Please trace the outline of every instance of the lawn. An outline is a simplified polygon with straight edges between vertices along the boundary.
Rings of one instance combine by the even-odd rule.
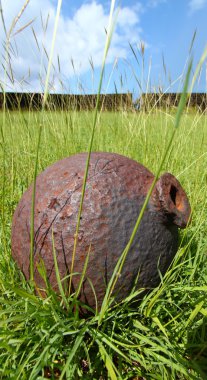
[[[180,231],[180,246],[172,266],[157,288],[145,297],[138,306],[135,295],[107,310],[100,324],[98,313],[85,318],[72,309],[66,310],[62,301],[52,290],[48,290],[48,298],[41,298],[25,280],[12,260],[10,247],[12,215],[23,193],[33,180],[34,175],[39,128],[42,128],[37,171],[41,172],[49,165],[62,158],[81,152],[87,152],[93,124],[94,112],[58,111],[29,112],[19,110],[0,114],[1,135],[0,166],[0,203],[1,217],[0,240],[0,379],[82,379],[181,379],[207,379],[207,223],[206,219],[207,211],[207,120],[205,115],[190,109],[184,113],[170,150],[164,163],[163,170],[171,173],[177,177],[188,195],[192,209],[192,221],[186,230]],[[155,110],[148,113],[134,112],[100,113],[96,127],[92,151],[103,151],[120,153],[141,163],[155,174],[174,128],[175,112],[169,109]]]

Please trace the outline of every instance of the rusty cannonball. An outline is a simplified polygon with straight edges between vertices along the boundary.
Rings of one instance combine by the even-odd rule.
[[[91,155],[78,237],[72,280],[73,290],[77,287],[84,264],[86,256],[90,250],[86,275],[81,292],[81,300],[87,303],[90,307],[95,307],[95,299],[91,284],[92,283],[96,293],[99,309],[107,287],[117,261],[127,244],[148,191],[155,176],[147,169],[135,161],[121,155],[110,153],[98,152]],[[36,189],[34,225],[34,279],[38,287],[43,287],[43,281],[37,269],[37,263],[43,258],[47,271],[47,275],[53,288],[58,290],[53,257],[52,243],[54,241],[59,270],[61,277],[67,276],[70,272],[77,220],[87,156],[85,152],[61,160],[48,167],[37,178]],[[139,273],[137,287],[153,288],[158,285],[160,280],[159,271],[164,274],[171,263],[178,248],[178,228],[185,228],[188,222],[191,211],[187,196],[176,178],[168,172],[160,177],[156,184],[138,230],[127,257],[121,273],[118,279],[114,293],[118,300],[125,298],[129,293]],[[31,209],[33,185],[24,193],[17,207],[13,217],[12,232],[12,255],[28,280],[29,277],[30,229],[31,215]]]

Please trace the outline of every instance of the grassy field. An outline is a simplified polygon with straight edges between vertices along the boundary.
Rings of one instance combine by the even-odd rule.
[[[100,325],[98,325],[98,315],[91,316],[86,320],[72,311],[66,312],[60,299],[51,292],[47,299],[40,299],[26,282],[16,267],[11,257],[10,243],[12,215],[21,196],[33,179],[39,129],[42,124],[42,131],[38,165],[38,172],[59,159],[80,152],[87,151],[92,128],[93,112],[8,112],[0,114],[0,124],[3,125],[0,155],[1,177],[0,200],[1,204],[0,257],[0,379],[6,379],[92,379],[170,379],[207,379],[207,223],[206,219],[207,211],[207,120],[205,116],[190,109],[183,117],[163,169],[172,173],[178,178],[188,195],[192,209],[192,221],[188,228],[180,232],[180,247],[173,264],[159,287],[145,297],[139,306],[135,306],[133,297],[107,311]],[[101,113],[96,127],[92,151],[105,151],[123,154],[138,161],[155,173],[165,151],[173,129],[175,114],[170,110],[155,110],[150,113],[135,112]]]

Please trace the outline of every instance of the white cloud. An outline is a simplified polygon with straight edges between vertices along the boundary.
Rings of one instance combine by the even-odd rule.
[[[190,0],[189,5],[191,12],[192,12],[203,9],[205,6],[206,4],[207,6],[207,0]]]
[[[59,75],[63,81],[73,76],[74,72],[71,62],[71,58],[74,64],[76,73],[79,75],[87,72],[90,68],[89,60],[91,57],[95,68],[101,66],[106,36],[105,30],[108,24],[108,19],[109,9],[106,10],[102,4],[95,1],[84,4],[77,9],[72,17],[68,17],[62,14],[60,17],[54,55],[54,85],[57,91],[60,90]],[[35,18],[35,20],[32,25],[35,31],[35,35],[38,42],[38,47],[33,34],[31,26],[14,36],[11,40],[14,51],[11,55],[12,67],[16,81],[14,87],[16,90],[25,89],[37,91],[41,89],[39,83],[39,77],[45,77],[45,69],[47,66],[47,61],[45,49],[49,55],[55,18],[56,6],[54,0],[31,0],[23,15],[16,25],[14,32]],[[139,42],[141,33],[141,29],[139,25],[139,8],[137,5],[136,8],[128,7],[121,8],[118,16],[116,29],[114,33],[108,59],[108,63],[112,63],[117,57],[126,58],[128,50],[128,42],[132,43]],[[14,17],[18,14],[25,0],[13,1],[15,0],[2,0],[2,4],[6,26],[8,31]],[[31,85],[22,84],[18,84],[23,76]],[[58,61],[57,57],[59,57],[62,72],[58,74]],[[1,23],[0,30],[1,36],[3,36],[3,27]],[[4,54],[1,41],[0,53]],[[47,30],[44,29],[47,23]]]

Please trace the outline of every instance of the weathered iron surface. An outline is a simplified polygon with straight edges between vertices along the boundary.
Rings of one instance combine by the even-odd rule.
[[[139,163],[118,154],[104,153],[92,153],[90,164],[78,238],[74,268],[74,272],[81,273],[86,256],[90,247],[90,253],[87,276],[92,282],[96,292],[99,308],[104,297],[106,286],[113,272],[116,263],[128,241],[148,191],[154,178],[153,174]],[[51,284],[57,290],[57,285],[52,250],[52,230],[54,236],[55,246],[60,273],[63,278],[70,272],[72,255],[77,219],[87,155],[83,153],[62,160],[49,167],[37,177],[35,208],[35,229],[34,248],[35,280],[38,286],[43,286],[42,280],[36,266],[41,257],[44,261]],[[128,255],[120,277],[116,286],[117,298],[121,299],[128,295],[136,277],[139,271],[138,287],[153,288],[159,284],[159,278],[158,269],[164,275],[178,248],[178,227],[184,228],[189,220],[190,212],[190,206],[186,195],[176,178],[169,173],[165,173],[157,182],[141,223]],[[12,254],[25,275],[29,279],[30,225],[31,202],[33,189],[32,185],[24,194],[18,205],[13,218],[12,233]],[[81,298],[91,306],[95,306],[95,299],[89,281],[85,280],[82,291]],[[77,286],[80,276],[76,275],[73,279],[73,287]]]

